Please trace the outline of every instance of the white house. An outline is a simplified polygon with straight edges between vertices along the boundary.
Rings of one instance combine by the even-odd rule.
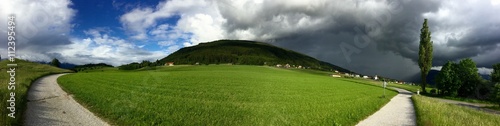
[[[282,67],[282,65],[281,64],[277,64],[276,67]]]
[[[330,76],[337,78],[342,76],[339,75],[336,75],[334,74]]]

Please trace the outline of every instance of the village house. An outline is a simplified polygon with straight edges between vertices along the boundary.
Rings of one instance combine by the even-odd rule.
[[[164,64],[166,65],[164,66],[174,66],[174,62],[168,62]]]
[[[330,76],[335,77],[337,78],[342,76],[334,74]]]
[[[285,67],[286,68],[290,68],[291,67],[290,64],[286,64]]]

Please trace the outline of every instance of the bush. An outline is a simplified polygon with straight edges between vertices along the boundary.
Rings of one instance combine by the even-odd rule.
[[[438,75],[437,75],[435,80],[436,84],[436,86],[440,91],[439,93],[440,95],[449,96],[455,97],[457,94],[457,92],[462,83],[461,78],[459,78],[457,72],[459,69],[457,64],[450,61],[448,61],[442,68]]]
[[[498,83],[496,84],[495,85],[493,89],[493,94],[491,96],[493,101],[499,105],[500,108],[500,83]]]
[[[436,94],[436,89],[433,89],[431,90],[430,91],[431,94]]]

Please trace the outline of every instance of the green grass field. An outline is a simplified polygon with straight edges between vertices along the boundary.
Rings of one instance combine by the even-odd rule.
[[[187,66],[161,67],[154,70],[120,71],[112,70],[112,71],[80,73],[62,76],[57,80],[63,89],[72,94],[81,103],[99,116],[115,125],[292,125],[353,125],[375,112],[390,100],[397,92],[387,90],[388,98],[379,98],[383,93],[382,88],[366,84],[361,84],[327,76],[298,71],[270,67],[230,65],[210,65],[208,66]]]
[[[412,98],[413,102],[414,100],[417,117],[417,124],[423,126],[445,125],[448,126],[494,126],[500,124],[500,115],[496,115],[474,110],[470,108],[444,103],[424,96],[420,96],[414,95]]]
[[[26,98],[28,89],[32,82],[36,80],[36,79],[45,75],[59,73],[67,72],[71,72],[71,71],[54,67],[48,65],[44,65],[36,63],[29,62],[17,59],[16,61],[17,65],[15,79],[16,82],[14,91],[15,95],[15,118],[12,118],[6,115],[12,112],[6,108],[11,104],[6,100],[11,99],[9,95],[12,90],[8,90],[8,86],[10,81],[10,76],[7,72],[9,68],[7,64],[11,62],[6,60],[0,62],[0,71],[3,71],[0,75],[0,87],[1,85],[0,91],[2,104],[0,104],[0,110],[2,114],[0,120],[0,125],[22,125],[22,115],[25,109],[26,105]]]

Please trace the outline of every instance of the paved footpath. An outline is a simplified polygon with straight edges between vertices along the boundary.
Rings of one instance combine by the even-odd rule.
[[[28,98],[27,109],[25,113],[26,119],[25,117],[24,124],[27,126],[55,126],[59,125],[70,126],[104,126],[108,125],[107,123],[94,115],[84,107],[77,103],[74,99],[61,89],[57,83],[57,78],[65,74],[58,74],[56,75],[51,75],[43,77],[35,81],[31,86],[28,93]]]
[[[396,89],[399,93],[399,94],[392,98],[390,102],[388,103],[375,113],[364,120],[358,123],[357,126],[415,126],[416,124],[416,117],[412,100],[411,99],[412,93],[406,90],[401,89],[397,88],[393,88]]]

